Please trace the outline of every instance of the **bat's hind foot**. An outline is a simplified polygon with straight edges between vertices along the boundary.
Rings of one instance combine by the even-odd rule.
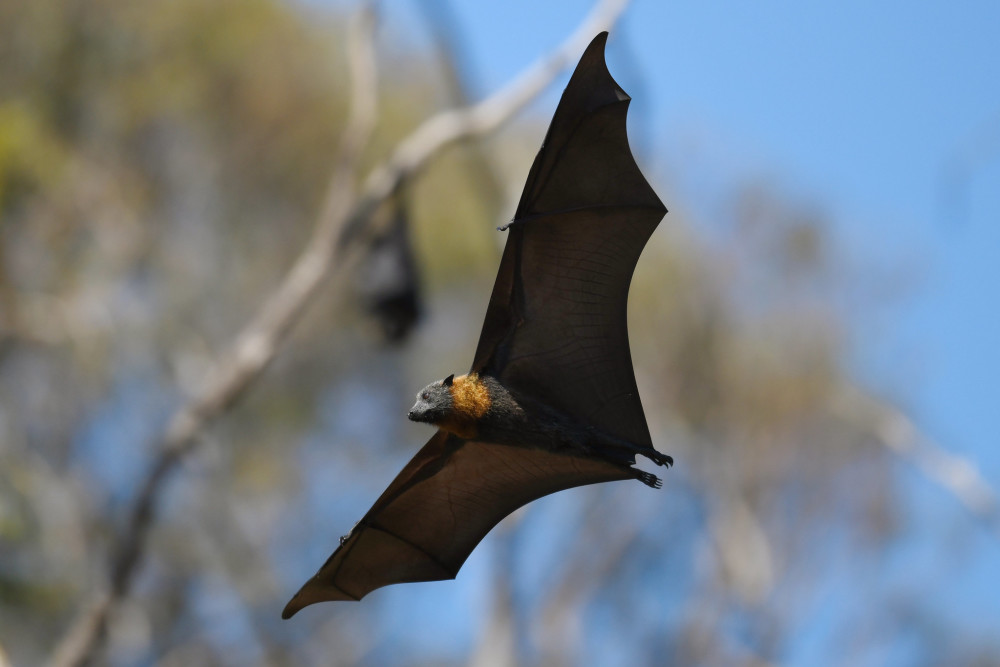
[[[600,446],[623,452],[628,453],[633,460],[636,455],[641,455],[649,459],[657,465],[669,467],[673,465],[673,458],[656,450],[656,449],[650,446],[641,446],[623,439],[604,436],[599,442]]]
[[[662,480],[656,476],[648,472],[630,467],[630,469],[635,478],[652,488],[657,489],[662,488]]]
[[[648,452],[643,450],[642,454],[648,458],[658,466],[662,466],[671,467],[673,464],[673,458],[654,449],[654,450]]]

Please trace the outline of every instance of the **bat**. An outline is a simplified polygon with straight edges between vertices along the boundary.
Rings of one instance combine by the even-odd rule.
[[[397,198],[385,213],[392,217],[383,232],[369,240],[365,258],[359,267],[355,288],[365,309],[376,321],[386,342],[394,344],[401,343],[415,326],[421,315],[422,305],[419,276],[409,233],[409,221],[406,204]]]
[[[422,389],[407,418],[437,426],[437,432],[409,462],[319,570],[288,603],[281,616],[287,619],[304,607],[322,601],[359,600],[375,589],[397,583],[454,579],[470,553],[500,520],[530,501],[567,488],[632,478],[659,489],[662,480],[633,466],[639,453],[659,465],[672,466],[673,458],[654,450],[637,389],[629,347],[626,313],[630,280],[641,252],[666,210],[639,170],[630,150],[625,127],[629,96],[614,82],[604,60],[606,31],[591,41],[566,87],[528,177],[514,217],[504,228],[508,236],[470,373],[460,377],[451,375]]]

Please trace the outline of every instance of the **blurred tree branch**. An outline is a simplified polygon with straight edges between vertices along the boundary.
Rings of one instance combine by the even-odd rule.
[[[467,106],[474,95],[469,82],[473,79],[469,65],[470,58],[461,37],[461,33],[450,4],[447,0],[421,0],[418,4],[425,17],[427,26],[434,42],[437,58],[443,73],[449,103],[453,106]],[[492,216],[502,209],[505,195],[503,181],[494,164],[481,144],[473,143],[469,146],[468,165],[473,175],[473,181]]]
[[[352,83],[350,116],[345,126],[326,197],[312,237],[280,285],[275,289],[204,381],[202,389],[173,415],[161,439],[158,454],[129,510],[127,523],[111,553],[110,589],[80,613],[56,646],[50,664],[61,666],[84,665],[101,649],[111,615],[119,602],[127,596],[146,549],[147,540],[166,481],[184,455],[192,449],[205,426],[228,409],[261,374],[323,283],[350,263],[351,242],[361,236],[374,211],[392,195],[402,183],[446,147],[458,141],[494,131],[537,96],[578,56],[593,35],[612,26],[627,4],[627,0],[601,0],[572,35],[550,54],[532,65],[515,80],[480,103],[467,108],[444,111],[427,120],[397,146],[387,161],[373,169],[357,198],[354,193],[354,172],[374,126],[376,85],[373,42],[374,16],[373,3],[365,3],[355,19],[348,45]]]
[[[954,496],[973,516],[982,521],[995,536],[1000,537],[1000,503],[995,492],[972,462],[945,449],[921,432],[906,415],[880,399],[867,395],[857,388],[850,388],[842,393],[836,406],[841,415],[871,431],[885,447],[901,458],[911,463],[929,479]]]
[[[283,282],[264,303],[255,318],[236,339],[232,350],[206,378],[203,390],[178,411],[169,422],[158,455],[132,506],[127,525],[112,556],[110,589],[78,617],[55,649],[52,665],[84,665],[99,649],[116,603],[127,596],[135,573],[142,558],[146,540],[165,481],[185,453],[193,447],[200,431],[211,419],[225,411],[262,371],[274,356],[278,346],[322,282],[332,263],[335,242],[351,201],[354,188],[354,169],[374,129],[377,83],[374,48],[375,9],[373,3],[365,3],[355,16],[349,34],[347,53],[352,85],[350,109],[320,216],[311,239]]]

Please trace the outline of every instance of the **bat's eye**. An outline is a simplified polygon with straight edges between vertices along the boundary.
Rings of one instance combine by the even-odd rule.
[[[426,400],[430,399],[429,398],[429,393],[425,392],[421,394],[421,399]]]

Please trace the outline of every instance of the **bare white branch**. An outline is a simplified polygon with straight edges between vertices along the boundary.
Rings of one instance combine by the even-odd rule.
[[[881,443],[894,453],[917,467],[923,474],[949,492],[971,513],[985,524],[995,535],[1000,536],[1000,504],[996,493],[972,462],[947,450],[922,433],[908,417],[898,410],[878,399],[867,395],[858,389],[852,388],[841,395],[837,405],[838,411],[851,421],[871,429]]]

